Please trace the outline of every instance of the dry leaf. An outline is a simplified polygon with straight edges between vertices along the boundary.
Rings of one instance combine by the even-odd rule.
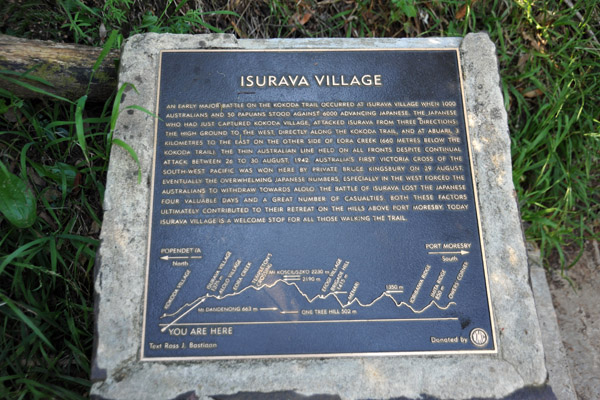
[[[243,32],[240,29],[234,21],[231,21],[231,25],[233,26],[234,30],[238,36],[238,37],[243,38],[247,38],[247,35]]]
[[[50,203],[55,201],[60,198],[61,198],[62,194],[61,192],[54,188],[50,188],[42,192],[42,196]]]
[[[540,43],[544,46],[547,45],[547,40],[543,39],[541,35],[538,33],[536,33],[536,38],[538,43]]]
[[[30,180],[37,186],[41,187],[45,187],[47,182],[43,180],[32,167],[27,167],[27,174]]]
[[[539,43],[530,35],[526,32],[522,32],[522,35],[524,39],[530,42],[531,46],[537,50],[537,51],[541,51],[541,48]]]
[[[366,10],[361,13],[361,14],[364,20],[365,19],[368,23],[372,23],[376,18],[376,15],[370,10]]]
[[[527,98],[534,98],[543,95],[543,93],[540,89],[536,89],[534,90],[533,90],[523,93],[523,96]]]
[[[522,54],[519,58],[517,65],[518,70],[521,72],[522,72],[526,64],[529,60],[531,57],[532,56],[528,53],[524,54]]]
[[[554,12],[549,10],[547,10],[540,12],[536,17],[535,15],[535,19],[540,25],[545,26],[550,26],[556,19]]]
[[[106,38],[107,32],[105,25],[102,23],[101,22],[99,29],[99,37],[101,42],[104,42],[105,38]]]
[[[312,13],[308,12],[306,12],[302,17],[302,18],[298,20],[298,22],[300,25],[304,25],[309,21],[312,16]]]
[[[57,230],[58,228],[58,227],[54,220],[44,211],[42,211],[39,215],[43,220],[51,226],[53,230]]]
[[[455,15],[455,19],[460,20],[464,18],[466,14],[467,6],[465,3],[457,12]]]
[[[100,226],[96,221],[93,221],[88,231],[88,235],[94,235],[100,232],[101,227]]]
[[[469,5],[471,8],[476,4],[478,0],[474,0],[470,2],[470,5],[469,2],[467,2],[460,7],[460,8],[455,15],[455,19],[459,20],[463,19],[466,15],[467,9]]]
[[[298,13],[295,13],[292,17],[297,23],[299,25],[303,26],[309,21],[312,16],[312,12],[307,12],[301,17],[300,18]],[[290,30],[290,34],[296,31],[296,26],[295,26]]]
[[[81,173],[79,172],[77,172],[75,177],[72,191],[75,195],[76,194],[79,192],[81,183],[82,183],[83,177]]]

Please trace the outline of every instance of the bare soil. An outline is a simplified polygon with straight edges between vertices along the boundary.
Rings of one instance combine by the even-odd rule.
[[[586,243],[585,250],[578,262],[565,273],[566,279],[561,274],[559,270],[555,271],[548,279],[554,305],[563,342],[567,355],[570,371],[578,398],[584,400],[595,400],[600,399],[600,244],[594,240]]]

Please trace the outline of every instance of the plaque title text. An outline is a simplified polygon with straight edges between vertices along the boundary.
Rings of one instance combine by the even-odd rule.
[[[310,87],[311,83],[315,83],[320,87],[353,86],[361,87],[362,86],[383,86],[381,75],[376,75],[367,74],[363,75],[313,75],[312,79],[304,75],[245,75],[240,77],[240,87]]]

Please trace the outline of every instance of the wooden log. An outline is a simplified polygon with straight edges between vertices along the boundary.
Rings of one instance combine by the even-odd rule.
[[[9,77],[18,79],[57,95],[71,100],[75,100],[88,93],[88,101],[103,102],[112,94],[117,84],[117,63],[120,56],[119,51],[112,51],[108,54],[95,74],[88,91],[88,85],[94,64],[103,49],[89,46],[59,43],[49,41],[33,40],[24,39],[0,34],[0,70],[7,70],[22,73],[34,69],[29,74],[43,79],[51,84],[51,87],[30,79],[23,79],[13,75]],[[0,86],[22,98],[39,98],[40,94],[16,84],[4,80],[0,73]]]

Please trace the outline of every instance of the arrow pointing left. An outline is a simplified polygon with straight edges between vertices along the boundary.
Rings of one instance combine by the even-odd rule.
[[[170,256],[166,255],[159,258],[162,260],[166,260],[167,261],[171,259],[200,259],[203,257],[201,256]]]

